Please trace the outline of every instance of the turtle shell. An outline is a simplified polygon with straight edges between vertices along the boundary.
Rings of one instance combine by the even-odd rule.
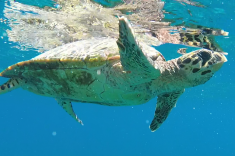
[[[41,70],[64,69],[92,69],[96,70],[109,63],[115,62],[121,60],[118,52],[118,48],[116,44],[116,40],[109,38],[95,38],[95,39],[79,41],[64,45],[51,50],[44,53],[30,60],[21,62],[18,63],[9,67],[0,74],[4,77],[10,77],[8,78],[19,76],[24,76],[22,75],[25,71],[34,70]]]
[[[48,51],[30,60],[21,62],[18,63],[9,67],[0,74],[0,76],[11,78],[12,77],[19,77],[24,76],[21,74],[31,70],[41,70],[64,69],[82,69],[97,70],[110,63],[111,64],[120,61],[120,57],[118,47],[116,43],[116,39],[112,38],[94,38],[89,40],[84,40],[71,43],[64,45]],[[140,42],[141,47],[142,47],[144,52],[147,57],[153,60],[165,60],[161,53],[155,50],[151,50],[152,47],[150,47]]]
[[[149,94],[142,91],[138,90],[133,93],[127,93],[122,87],[129,82],[124,81],[129,79],[124,77],[126,76],[118,74],[123,72],[124,72],[122,66],[120,59],[119,50],[115,39],[109,38],[95,38],[88,40],[84,40],[71,43],[56,48],[40,55],[28,61],[21,62],[9,67],[0,74],[0,76],[12,78],[21,78],[25,83],[21,86],[22,88],[37,94],[57,98],[65,98],[73,101],[91,103],[96,103],[106,105],[132,105],[144,103],[150,98]],[[162,55],[151,47],[144,44],[140,43],[146,57],[154,61],[162,59]],[[111,88],[108,82],[116,85],[115,81],[119,87]],[[123,78],[118,76],[124,76]]]

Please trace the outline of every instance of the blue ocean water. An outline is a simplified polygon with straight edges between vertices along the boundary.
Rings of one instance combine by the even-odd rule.
[[[229,53],[228,60],[224,65],[220,71],[218,71],[210,81],[203,85],[188,89],[179,99],[176,106],[172,111],[169,117],[157,131],[153,133],[148,128],[153,117],[156,104],[156,98],[143,105],[126,107],[111,107],[92,104],[74,103],[74,108],[78,115],[84,121],[84,127],[76,122],[51,98],[39,96],[24,90],[18,89],[6,94],[1,95],[0,104],[0,156],[106,156],[148,156],[152,155],[161,156],[202,156],[206,155],[221,156],[235,156],[235,69],[234,71],[235,64],[235,45],[234,31],[235,19],[235,0],[217,1],[200,1],[208,7],[202,8],[186,5],[184,9],[190,8],[193,16],[182,13],[181,4],[168,0],[165,7],[167,9],[173,11],[177,14],[166,18],[182,17],[186,21],[195,21],[203,25],[223,29],[229,32],[229,38],[219,37],[217,39],[225,51]],[[4,33],[8,27],[0,22],[0,36],[4,36],[0,41],[0,70],[17,62],[29,59],[38,54],[32,51],[20,51],[12,46],[8,41]],[[159,48],[166,57],[176,57],[176,51],[179,47],[167,44],[160,47]],[[4,0],[0,0],[0,18],[4,17],[2,12],[4,4]],[[0,77],[0,83],[4,83],[6,79]],[[30,3],[31,1],[24,0],[22,3]],[[42,7],[45,4],[39,3]]]

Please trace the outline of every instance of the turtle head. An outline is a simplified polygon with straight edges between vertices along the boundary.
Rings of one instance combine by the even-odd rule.
[[[177,63],[178,64],[180,69],[180,73],[184,74],[189,82],[189,86],[186,87],[196,86],[202,84],[203,84],[209,80],[213,75],[216,71],[217,71],[222,67],[223,63],[227,61],[226,56],[225,58],[224,54],[218,52],[214,52],[209,50],[204,49],[200,49],[184,55],[182,57],[178,58]]]

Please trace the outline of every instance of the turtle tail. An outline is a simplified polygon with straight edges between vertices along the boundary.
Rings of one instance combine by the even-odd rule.
[[[23,83],[22,79],[18,78],[12,78],[10,79],[5,83],[0,86],[0,94],[3,94],[11,91],[20,87],[21,87],[21,86]]]

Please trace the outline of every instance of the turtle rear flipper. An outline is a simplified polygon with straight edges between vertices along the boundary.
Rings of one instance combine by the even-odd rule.
[[[120,19],[119,17],[119,37],[117,41],[117,44],[119,48],[120,57],[121,63],[124,69],[125,70],[137,76],[137,75],[141,75],[142,78],[152,79],[156,79],[160,74],[160,70],[155,68],[153,60],[145,56],[140,46],[137,42],[129,22],[128,21],[125,17],[121,17]]]
[[[74,111],[72,106],[71,101],[59,99],[56,99],[59,105],[70,115],[77,121],[82,125],[83,125],[83,123],[77,116]]]
[[[179,91],[170,93],[166,93],[162,95],[158,96],[157,102],[157,106],[155,112],[154,118],[151,123],[150,128],[152,132],[156,131],[166,119],[168,116],[173,107],[175,106],[177,101],[180,96],[184,91],[185,90],[183,90]]]
[[[21,87],[22,84],[25,83],[22,79],[18,78],[12,78],[5,83],[0,86],[0,94],[3,94],[11,91],[20,87]]]

